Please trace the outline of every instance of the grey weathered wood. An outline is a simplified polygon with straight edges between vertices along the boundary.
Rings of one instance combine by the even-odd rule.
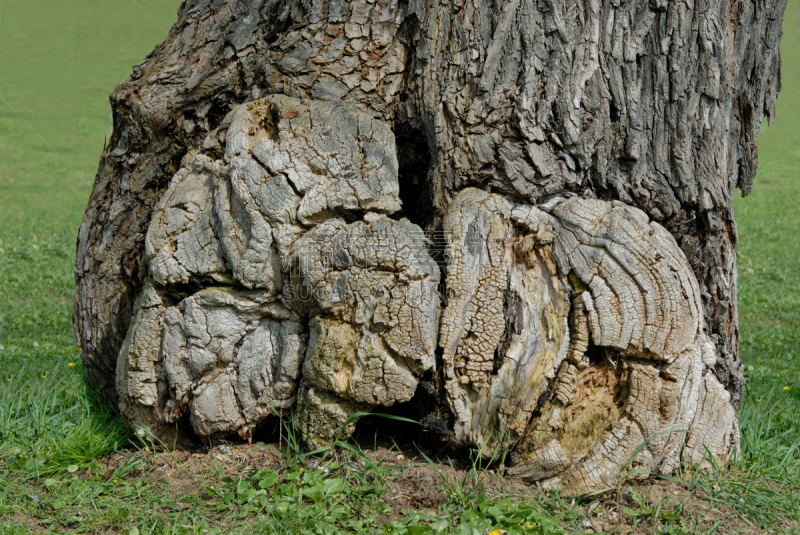
[[[246,437],[273,407],[298,407],[307,442],[321,445],[351,413],[407,400],[432,373],[441,404],[425,421],[451,431],[450,439],[468,445],[505,432],[519,473],[574,490],[599,486],[619,472],[619,459],[653,433],[691,426],[691,436],[659,435],[636,462],[649,469],[672,470],[680,443],[698,463],[705,446],[724,458],[737,439],[735,414],[744,389],[736,311],[736,230],[731,203],[735,188],[749,194],[757,166],[756,137],[765,116],[772,120],[780,79],[779,36],[785,0],[623,1],[474,0],[442,3],[428,0],[185,0],[170,34],[113,94],[114,132],[101,164],[78,238],[74,327],[87,369],[136,425],[166,436],[183,416],[203,435],[236,431]],[[590,394],[606,400],[600,386],[623,384],[624,393],[607,402],[613,430],[568,443],[552,442],[562,413],[588,416],[580,400]],[[669,415],[652,413],[654,401],[633,395],[661,388]],[[532,383],[506,366],[508,353],[525,356]],[[380,248],[362,258],[348,244],[380,235]],[[312,259],[341,254],[352,261],[309,271]],[[414,239],[423,231],[448,231],[449,244]],[[469,250],[469,228],[480,230],[487,254]],[[293,298],[287,290],[320,287],[314,300]],[[545,333],[535,320],[546,312],[557,332]],[[374,372],[376,361],[395,370],[390,381]],[[428,290],[441,281],[449,291],[441,301]],[[534,356],[549,349],[548,366]],[[364,297],[392,287],[380,300]]]

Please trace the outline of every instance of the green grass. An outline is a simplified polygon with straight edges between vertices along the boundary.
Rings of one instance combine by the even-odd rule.
[[[653,496],[642,487],[617,504],[614,494],[575,502],[542,492],[503,494],[486,490],[491,473],[475,468],[439,479],[444,498],[434,508],[400,513],[387,507],[402,467],[385,465],[354,449],[343,449],[320,464],[288,446],[278,467],[253,471],[214,469],[186,476],[199,491],[177,490],[158,474],[159,463],[181,466],[172,456],[145,445],[110,473],[103,456],[128,440],[130,433],[106,401],[86,385],[70,325],[73,294],[73,258],[76,233],[111,120],[107,95],[164,36],[175,18],[176,0],[0,0],[0,201],[0,535],[46,531],[133,533],[263,532],[268,533],[486,533],[491,529],[535,533],[575,532],[602,515],[616,513],[619,520],[660,533],[728,533],[752,524],[780,533],[796,531],[800,510],[800,73],[800,0],[789,0],[782,45],[784,83],[775,124],[762,130],[759,140],[760,168],[752,196],[734,201],[739,233],[739,308],[743,358],[749,383],[741,412],[742,450],[739,460],[710,474],[687,473],[679,495]]]
[[[112,129],[107,95],[163,37],[175,16],[178,2],[158,0],[123,2],[119,0],[37,0],[34,9],[29,1],[3,0],[0,4],[0,134],[0,388],[0,458],[12,469],[22,468],[30,474],[42,474],[94,458],[127,439],[127,430],[98,396],[85,388],[69,320],[73,297],[73,270],[75,237],[106,135]]]
[[[115,86],[125,80],[132,70],[166,34],[176,17],[179,0],[3,0],[0,6],[0,105],[0,236],[22,232],[27,237],[40,233],[64,232],[63,240],[73,236],[88,197],[106,136],[111,134],[111,117],[107,96]]]
[[[800,130],[800,1],[789,0],[784,24],[781,49],[783,62],[783,89],[776,105],[777,119],[773,125],[763,129],[759,137],[759,169],[753,193],[744,199],[736,199],[734,204],[740,238],[739,253],[739,309],[742,357],[746,366],[747,392],[740,416],[743,435],[743,454],[746,468],[766,480],[779,481],[794,489],[775,499],[791,501],[796,518],[800,518],[797,493],[800,488],[800,268]],[[762,511],[753,510],[754,515],[767,514]]]
[[[763,128],[758,140],[759,156],[759,169],[753,193],[744,199],[737,198],[734,203],[739,235],[739,310],[742,356],[747,366],[746,371],[751,393],[758,394],[755,399],[764,391],[778,391],[784,386],[791,386],[790,395],[800,400],[800,150],[800,18],[797,0],[789,0],[783,28],[782,49],[783,63],[783,89],[776,104],[777,120],[772,126]]]

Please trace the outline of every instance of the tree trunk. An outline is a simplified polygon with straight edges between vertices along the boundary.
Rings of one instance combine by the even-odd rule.
[[[456,445],[510,448],[511,472],[575,493],[612,486],[633,455],[632,467],[668,473],[681,462],[707,464],[706,450],[723,462],[738,445],[737,409],[744,391],[736,310],[736,230],[731,203],[735,187],[749,194],[757,166],[756,137],[765,113],[772,120],[780,79],[779,36],[785,0],[621,1],[478,0],[447,2],[423,0],[185,0],[170,34],[111,96],[115,130],[102,160],[78,239],[74,327],[86,366],[138,430],[169,440],[182,420],[203,437],[235,432],[246,438],[272,412],[292,409],[308,447],[325,446],[354,413],[409,401],[424,390],[434,401],[419,420]]]

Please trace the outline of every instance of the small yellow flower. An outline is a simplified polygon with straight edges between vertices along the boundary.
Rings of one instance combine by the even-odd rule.
[[[757,399],[757,402],[761,402],[761,399]]]
[[[495,529],[491,531],[486,535],[503,535],[508,532],[504,531],[506,530]]]
[[[11,378],[9,378],[6,380],[10,382],[11,380]]]
[[[68,365],[70,367],[74,367],[75,365],[75,363],[73,362],[69,362]]]
[[[42,379],[46,378],[46,375],[42,375]]]
[[[785,391],[789,391],[790,389],[790,387],[788,386],[784,386],[783,389]]]

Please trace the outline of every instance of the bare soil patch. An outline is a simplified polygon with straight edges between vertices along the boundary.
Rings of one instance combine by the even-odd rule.
[[[689,483],[679,483],[648,477],[625,483],[618,494],[615,489],[602,494],[587,497],[559,498],[575,506],[585,518],[581,525],[584,533],[640,534],[713,532],[724,533],[759,534],[767,532],[752,525],[724,504],[715,503]],[[503,467],[475,471],[470,460],[454,452],[424,455],[412,447],[383,444],[363,451],[365,458],[391,474],[391,482],[381,501],[391,508],[391,513],[378,519],[388,522],[402,517],[410,511],[433,511],[453,498],[447,488],[481,485],[487,496],[511,496],[516,500],[545,500],[554,498],[554,494],[516,477],[505,476]],[[117,468],[128,464],[132,455],[143,460],[136,469],[128,472],[122,477],[133,479],[141,477],[155,478],[167,483],[175,494],[192,495],[209,498],[205,489],[223,477],[248,476],[259,469],[280,470],[290,462],[280,450],[286,444],[257,442],[253,443],[220,443],[210,446],[184,443],[171,452],[158,448],[150,451],[133,449],[109,455],[101,461],[107,466],[106,478],[114,477]],[[663,531],[662,519],[675,519],[681,516],[694,526],[692,531]],[[322,469],[319,458],[311,457],[306,460],[309,467]],[[335,461],[342,453],[337,452],[328,457]]]

